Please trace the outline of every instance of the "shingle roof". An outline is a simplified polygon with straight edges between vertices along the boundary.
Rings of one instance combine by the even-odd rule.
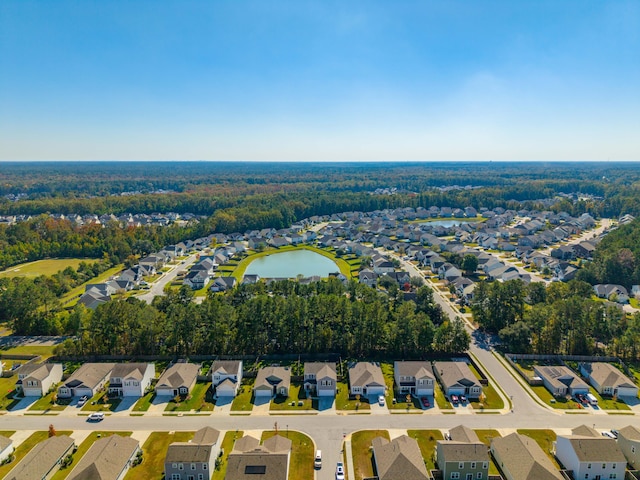
[[[85,454],[71,473],[70,480],[117,480],[139,447],[139,442],[131,437],[123,437],[115,434],[105,438],[101,438],[94,443]]]
[[[640,429],[637,427],[631,425],[623,427],[619,431],[619,435],[622,436],[628,440],[640,441]]]
[[[581,367],[588,372],[590,377],[601,386],[616,387],[622,386],[627,387],[636,387],[633,381],[626,376],[619,370],[611,364],[602,362],[596,362],[592,363],[585,363],[581,364]]]
[[[64,383],[65,386],[76,387],[82,385],[86,386],[92,389],[96,387],[105,377],[107,377],[114,367],[115,363],[85,363],[69,377]]]
[[[142,380],[146,371],[150,364],[144,363],[120,363],[115,365],[110,375],[111,378],[133,378],[138,380]]]
[[[409,480],[425,480],[429,478],[426,469],[419,447],[415,439],[403,435],[390,442],[382,437],[377,437],[373,439],[372,443],[377,471],[380,480],[394,480],[398,479]]]
[[[21,367],[19,371],[19,375],[24,375],[25,379],[29,378],[33,378],[37,380],[41,381],[48,377],[55,366],[55,364],[49,363],[42,364],[35,364],[25,365]]]
[[[433,371],[429,362],[423,361],[396,361],[394,364],[394,371],[396,376],[409,376],[417,378],[423,378],[425,377],[434,378]]]
[[[228,458],[225,480],[287,480],[287,470],[291,441],[279,435],[275,435],[260,445],[258,440],[250,436],[246,436],[236,441],[233,449]]]
[[[279,387],[285,387],[288,389],[290,386],[291,370],[287,367],[270,366],[259,369],[254,385],[254,389],[261,387],[271,387],[276,384]]]
[[[204,427],[196,432],[191,442],[175,442],[169,445],[165,458],[165,462],[171,463],[178,462],[207,462],[210,458],[212,449],[218,441],[220,433],[219,431],[210,427]]]
[[[479,438],[475,431],[463,425],[460,425],[449,430],[449,434],[452,441],[461,442],[472,443],[476,443],[480,442]]]
[[[451,362],[434,362],[434,369],[438,372],[441,379],[447,388],[459,386],[467,387],[472,386],[480,386],[479,382],[473,374],[468,366],[465,362],[449,361]]]
[[[497,453],[503,464],[498,465],[501,469],[506,470],[510,473],[514,480],[563,480],[563,478],[551,461],[534,440],[526,436],[514,433],[502,438],[497,437],[492,439],[491,444],[492,450]]]
[[[336,363],[332,362],[304,362],[304,375],[315,374],[316,378],[323,377],[337,378],[336,367]]]
[[[384,378],[381,369],[378,365],[371,362],[357,362],[356,364],[349,368],[349,383],[351,387],[356,386],[362,386],[374,384],[384,386],[385,384]]]
[[[2,435],[0,435],[0,452],[4,451],[6,448],[13,444],[13,441],[9,438]]]
[[[215,361],[212,365],[210,370],[213,375],[216,372],[220,372],[226,374],[237,374],[239,371],[241,361]]]
[[[574,450],[579,461],[584,462],[592,461],[595,462],[626,462],[625,457],[614,439],[600,436],[600,437],[569,436],[568,439]]]
[[[62,435],[51,437],[37,444],[15,467],[6,478],[9,480],[26,480],[43,478],[75,443],[69,436]]]
[[[583,381],[570,369],[564,366],[535,366],[534,371],[539,375],[547,379],[548,382],[556,388],[570,387],[571,389],[580,388],[589,389],[588,385]]]
[[[442,452],[446,462],[470,462],[468,461],[484,462],[488,462],[488,449],[486,445],[480,442],[474,443],[455,441],[438,441],[437,443]]]
[[[200,365],[189,363],[175,363],[164,372],[158,380],[156,388],[164,386],[175,389],[184,386],[190,386],[195,380],[200,369]]]

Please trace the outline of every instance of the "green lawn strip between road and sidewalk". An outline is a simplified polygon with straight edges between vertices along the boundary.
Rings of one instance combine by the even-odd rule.
[[[152,432],[142,447],[143,452],[142,461],[139,465],[131,468],[127,473],[124,480],[141,480],[158,479],[163,478],[164,470],[164,461],[168,447],[172,442],[187,442],[193,438],[195,432]]]
[[[374,473],[373,468],[372,450],[370,449],[372,440],[377,437],[382,437],[390,441],[388,430],[364,430],[353,433],[351,439],[351,447],[353,456],[354,472],[349,472],[354,474],[355,480],[372,477]]]
[[[408,430],[407,432],[408,436],[415,439],[418,443],[425,464],[428,471],[435,469],[435,452],[436,442],[439,440],[443,440],[443,434],[438,430]]]
[[[72,455],[72,463],[66,468],[62,467],[52,478],[52,480],[64,480],[71,472],[79,462],[83,456],[95,442],[100,438],[111,436],[113,434],[117,434],[124,437],[130,437],[133,432],[113,432],[95,431],[90,433],[88,437],[79,445],[77,449]]]

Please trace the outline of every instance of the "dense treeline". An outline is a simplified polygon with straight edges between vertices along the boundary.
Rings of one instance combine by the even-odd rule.
[[[532,283],[526,286],[518,279],[509,282],[478,283],[471,308],[475,320],[481,328],[497,333],[510,351],[518,353],[565,354],[588,354],[605,353],[619,356],[626,359],[637,359],[640,354],[640,313],[628,318],[618,305],[594,299],[592,287],[587,283],[578,281],[552,283],[547,287],[541,283]]]
[[[605,283],[614,284],[620,284],[629,289],[634,285],[640,284],[640,228],[640,218],[620,227],[608,234],[598,245],[595,252],[593,261],[585,265],[579,273],[579,278],[593,284]]]
[[[84,283],[106,271],[112,265],[107,261],[99,262],[81,262],[75,271],[71,266],[51,276],[42,275],[34,278],[20,277],[0,278],[0,322],[8,322],[16,333],[22,334],[55,335],[65,330],[73,331],[73,327],[60,325],[59,312],[61,308],[59,298],[73,288]]]
[[[100,306],[93,313],[78,305],[63,324],[77,328],[78,337],[65,343],[58,353],[75,355],[110,354],[117,355],[168,354],[182,356],[193,354],[218,354],[223,355],[305,353],[337,353],[347,356],[394,356],[402,358],[415,358],[436,352],[452,353],[467,350],[470,339],[461,321],[443,319],[441,310],[433,302],[432,291],[426,286],[419,290],[416,302],[402,300],[402,293],[395,299],[353,281],[346,287],[335,279],[308,285],[285,281],[270,285],[243,286],[227,294],[210,295],[201,305],[191,302],[191,291],[185,287],[164,297],[157,297],[151,306],[132,298],[112,301]]]

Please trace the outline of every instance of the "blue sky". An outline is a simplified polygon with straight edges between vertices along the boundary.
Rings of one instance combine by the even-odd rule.
[[[640,160],[640,2],[621,0],[387,1],[268,1],[214,0],[210,1],[2,0],[0,4],[0,160],[14,160],[477,160]]]

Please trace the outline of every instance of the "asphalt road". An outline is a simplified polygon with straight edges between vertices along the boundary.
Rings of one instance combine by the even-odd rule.
[[[147,293],[138,296],[138,298],[151,305],[154,297],[164,295],[164,290],[165,286],[175,279],[178,273],[183,270],[187,270],[189,266],[196,262],[199,252],[191,255],[186,259],[180,262],[179,264],[171,266],[171,269],[163,274],[157,281],[152,283],[151,287]]]

